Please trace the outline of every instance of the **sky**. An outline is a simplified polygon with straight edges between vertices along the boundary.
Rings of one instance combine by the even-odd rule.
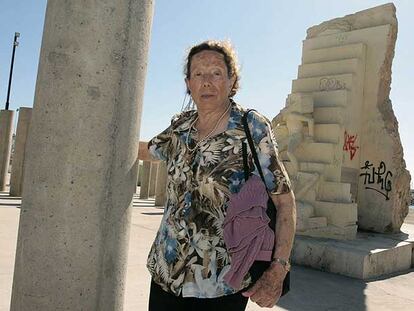
[[[192,45],[207,39],[230,39],[236,48],[241,66],[241,89],[234,99],[245,107],[254,108],[271,119],[278,114],[291,90],[291,81],[297,77],[297,70],[301,60],[301,45],[306,36],[306,29],[321,22],[386,3],[388,1],[360,0],[334,1],[330,0],[175,0],[156,0],[152,28],[140,136],[140,140],[148,140],[168,126],[172,115],[180,111],[185,93],[185,85],[182,70],[186,49]],[[21,33],[20,44],[17,48],[10,103],[10,109],[15,110],[21,106],[32,108],[46,4],[47,0],[0,0],[0,106],[4,109],[9,75],[13,36],[16,31]],[[411,85],[414,69],[414,43],[412,31],[414,27],[414,1],[410,0],[393,1],[397,9],[399,28],[393,67],[391,98],[395,115],[399,122],[399,131],[404,150],[404,157],[408,168],[414,177],[414,111],[411,93]]]

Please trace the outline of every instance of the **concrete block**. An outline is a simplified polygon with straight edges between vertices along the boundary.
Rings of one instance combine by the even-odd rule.
[[[288,95],[286,102],[291,104],[294,103],[300,103],[301,106],[306,107],[313,107],[313,99],[312,95],[304,93],[296,93],[292,94],[292,93]]]
[[[322,201],[326,201],[340,203],[352,203],[351,196],[351,184],[347,183],[342,183],[325,181],[320,183],[318,190],[318,200]]]
[[[306,78],[322,76],[344,74],[348,73],[352,74],[352,73],[356,74],[361,72],[363,74],[365,67],[364,61],[353,57],[353,59],[346,59],[316,63],[300,65],[298,69],[298,78]]]
[[[338,182],[340,181],[341,173],[336,166],[325,163],[315,162],[310,162],[304,161],[299,163],[300,169],[300,171],[307,172],[316,172],[323,175],[326,181]]]
[[[316,238],[324,238],[338,240],[351,240],[355,239],[357,232],[357,225],[352,225],[341,227],[336,226],[328,224],[326,227],[316,228],[310,228],[296,233],[296,235],[311,237]]]
[[[311,204],[307,204],[305,203],[300,201],[296,201],[297,214],[297,218],[300,219],[307,219],[313,216],[314,216],[314,208]]]
[[[311,92],[327,91],[342,90],[351,90],[355,89],[354,80],[354,74],[341,74],[337,75],[329,75],[307,78],[299,78],[292,81],[292,93],[296,93],[298,92],[302,93]]]
[[[334,144],[326,143],[308,143],[300,146],[296,149],[295,154],[298,158],[300,162],[304,161],[305,162],[331,163],[334,155]]]
[[[302,58],[302,63],[305,64],[324,62],[330,61],[347,59],[354,58],[364,58],[366,51],[366,45],[363,43],[354,43],[356,44],[351,44],[318,49],[308,50],[304,51]]]
[[[325,163],[313,162],[306,162],[304,161],[299,163],[300,170],[306,172],[316,172],[322,174],[323,174],[324,171],[326,167],[326,165]]]
[[[311,187],[306,193],[302,195],[301,200],[305,201],[306,202],[314,202],[316,200],[317,194],[316,189],[314,188],[312,189]],[[303,176],[304,172],[299,172],[299,174]]]
[[[314,108],[314,110],[313,115],[315,124],[343,124],[344,122],[344,116],[345,110],[341,107],[316,107],[318,108]],[[341,132],[339,136],[340,136],[344,135]]]
[[[382,46],[378,45],[376,47],[371,44],[375,42],[383,41],[390,32],[392,25],[388,24],[387,24],[361,29],[317,37],[309,38],[303,41],[303,54],[308,53],[305,51],[311,50],[336,47],[352,44],[359,44],[363,43],[367,45],[366,54],[369,59],[371,52],[381,53],[386,51],[386,45]],[[377,48],[377,51],[372,51],[373,48]]]
[[[314,204],[315,211],[315,215],[325,217],[328,219],[328,224],[343,227],[357,224],[358,215],[357,214],[357,203],[340,203],[320,201],[316,201],[312,204]]]
[[[308,218],[297,218],[296,229],[296,234],[303,235],[315,230],[316,229],[326,228],[327,226],[327,221],[325,217],[310,217]]]
[[[371,27],[375,27],[379,25],[393,24],[397,21],[395,15],[396,9],[394,3],[389,3],[370,8],[342,17],[323,22],[321,24],[310,27],[307,31],[307,38],[312,38],[318,36],[326,36],[334,34],[341,35],[345,32]],[[346,38],[337,38],[338,42],[344,42]]]
[[[332,164],[326,165],[325,172],[324,176],[326,181],[335,182],[340,182],[341,180],[341,169],[340,164],[342,163],[338,163],[336,164]]]
[[[339,142],[339,138],[342,134],[343,131],[340,125],[336,124],[319,124],[319,123],[314,125],[314,138],[315,142],[320,143],[325,143],[336,144]]]
[[[320,107],[334,107],[339,106],[346,107],[351,97],[350,95],[350,91],[343,89],[339,89],[337,90],[313,92],[312,91],[312,95],[314,102],[314,106],[315,108]]]
[[[296,236],[292,253],[292,261],[296,264],[307,266],[317,269],[333,273],[337,273],[351,277],[365,280],[371,278],[378,277],[392,273],[408,270],[411,266],[412,254],[412,247],[410,243],[397,241],[379,236],[367,236],[358,232],[356,240],[344,241],[338,241],[327,239],[318,239],[301,236]]]
[[[363,234],[366,236],[377,236],[382,237],[387,239],[391,239],[395,241],[401,242],[405,242],[410,243],[413,248],[412,264],[411,267],[414,267],[414,224],[408,223],[403,223],[401,227],[401,232],[395,233],[374,233],[364,232]]]
[[[276,119],[272,120],[272,128],[275,136],[277,140],[278,145],[280,145],[280,143],[279,139],[282,137],[288,137],[289,134],[287,126],[276,126],[275,120]]]
[[[320,228],[327,227],[327,221],[326,217],[310,217],[308,220],[308,226],[306,226],[310,229]]]

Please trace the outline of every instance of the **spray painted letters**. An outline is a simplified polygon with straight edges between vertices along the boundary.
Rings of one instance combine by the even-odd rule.
[[[353,159],[357,151],[358,148],[359,150],[359,146],[356,145],[357,135],[349,135],[346,130],[344,134],[344,142],[343,149],[344,151],[348,151],[350,155],[350,160],[354,160]]]
[[[365,172],[360,174],[360,177],[363,176],[364,180],[365,189],[373,190],[379,193],[384,196],[386,200],[389,200],[389,193],[392,189],[392,183],[391,178],[393,175],[391,171],[387,171],[385,162],[381,161],[379,166],[376,169],[370,161],[366,161],[364,166],[360,168]],[[374,185],[376,184],[379,189],[368,186],[366,185]]]

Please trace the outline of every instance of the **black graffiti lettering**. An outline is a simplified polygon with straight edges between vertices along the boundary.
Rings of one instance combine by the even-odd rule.
[[[392,189],[392,184],[391,180],[388,179],[388,177],[392,177],[393,176],[391,172],[389,171],[387,171],[385,179],[385,187],[384,189],[388,192],[390,192]]]
[[[363,176],[364,178],[364,185],[368,185],[377,184],[380,189],[375,188],[367,186],[365,186],[365,189],[373,190],[381,194],[389,201],[389,193],[392,189],[392,183],[391,178],[393,175],[391,171],[387,171],[386,165],[384,161],[381,161],[379,166],[377,168],[369,161],[365,161],[364,167],[361,167],[362,173],[360,173],[360,177]]]
[[[369,184],[375,183],[374,182],[374,174],[370,174],[368,171],[372,167],[372,173],[376,172],[375,171],[375,167],[374,169],[373,164],[370,164],[369,161],[366,161],[364,167],[361,167],[361,169],[365,170],[368,172],[362,173],[359,175],[365,177],[364,181],[364,185]]]

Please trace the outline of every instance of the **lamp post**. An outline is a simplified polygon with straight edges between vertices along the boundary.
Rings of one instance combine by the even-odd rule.
[[[20,36],[20,34],[19,32],[15,32],[13,44],[13,49],[12,54],[10,71],[8,87],[6,103],[5,110],[8,110],[9,108],[9,102],[11,86],[13,70],[15,53],[16,48],[19,44],[19,42],[17,41]]]

